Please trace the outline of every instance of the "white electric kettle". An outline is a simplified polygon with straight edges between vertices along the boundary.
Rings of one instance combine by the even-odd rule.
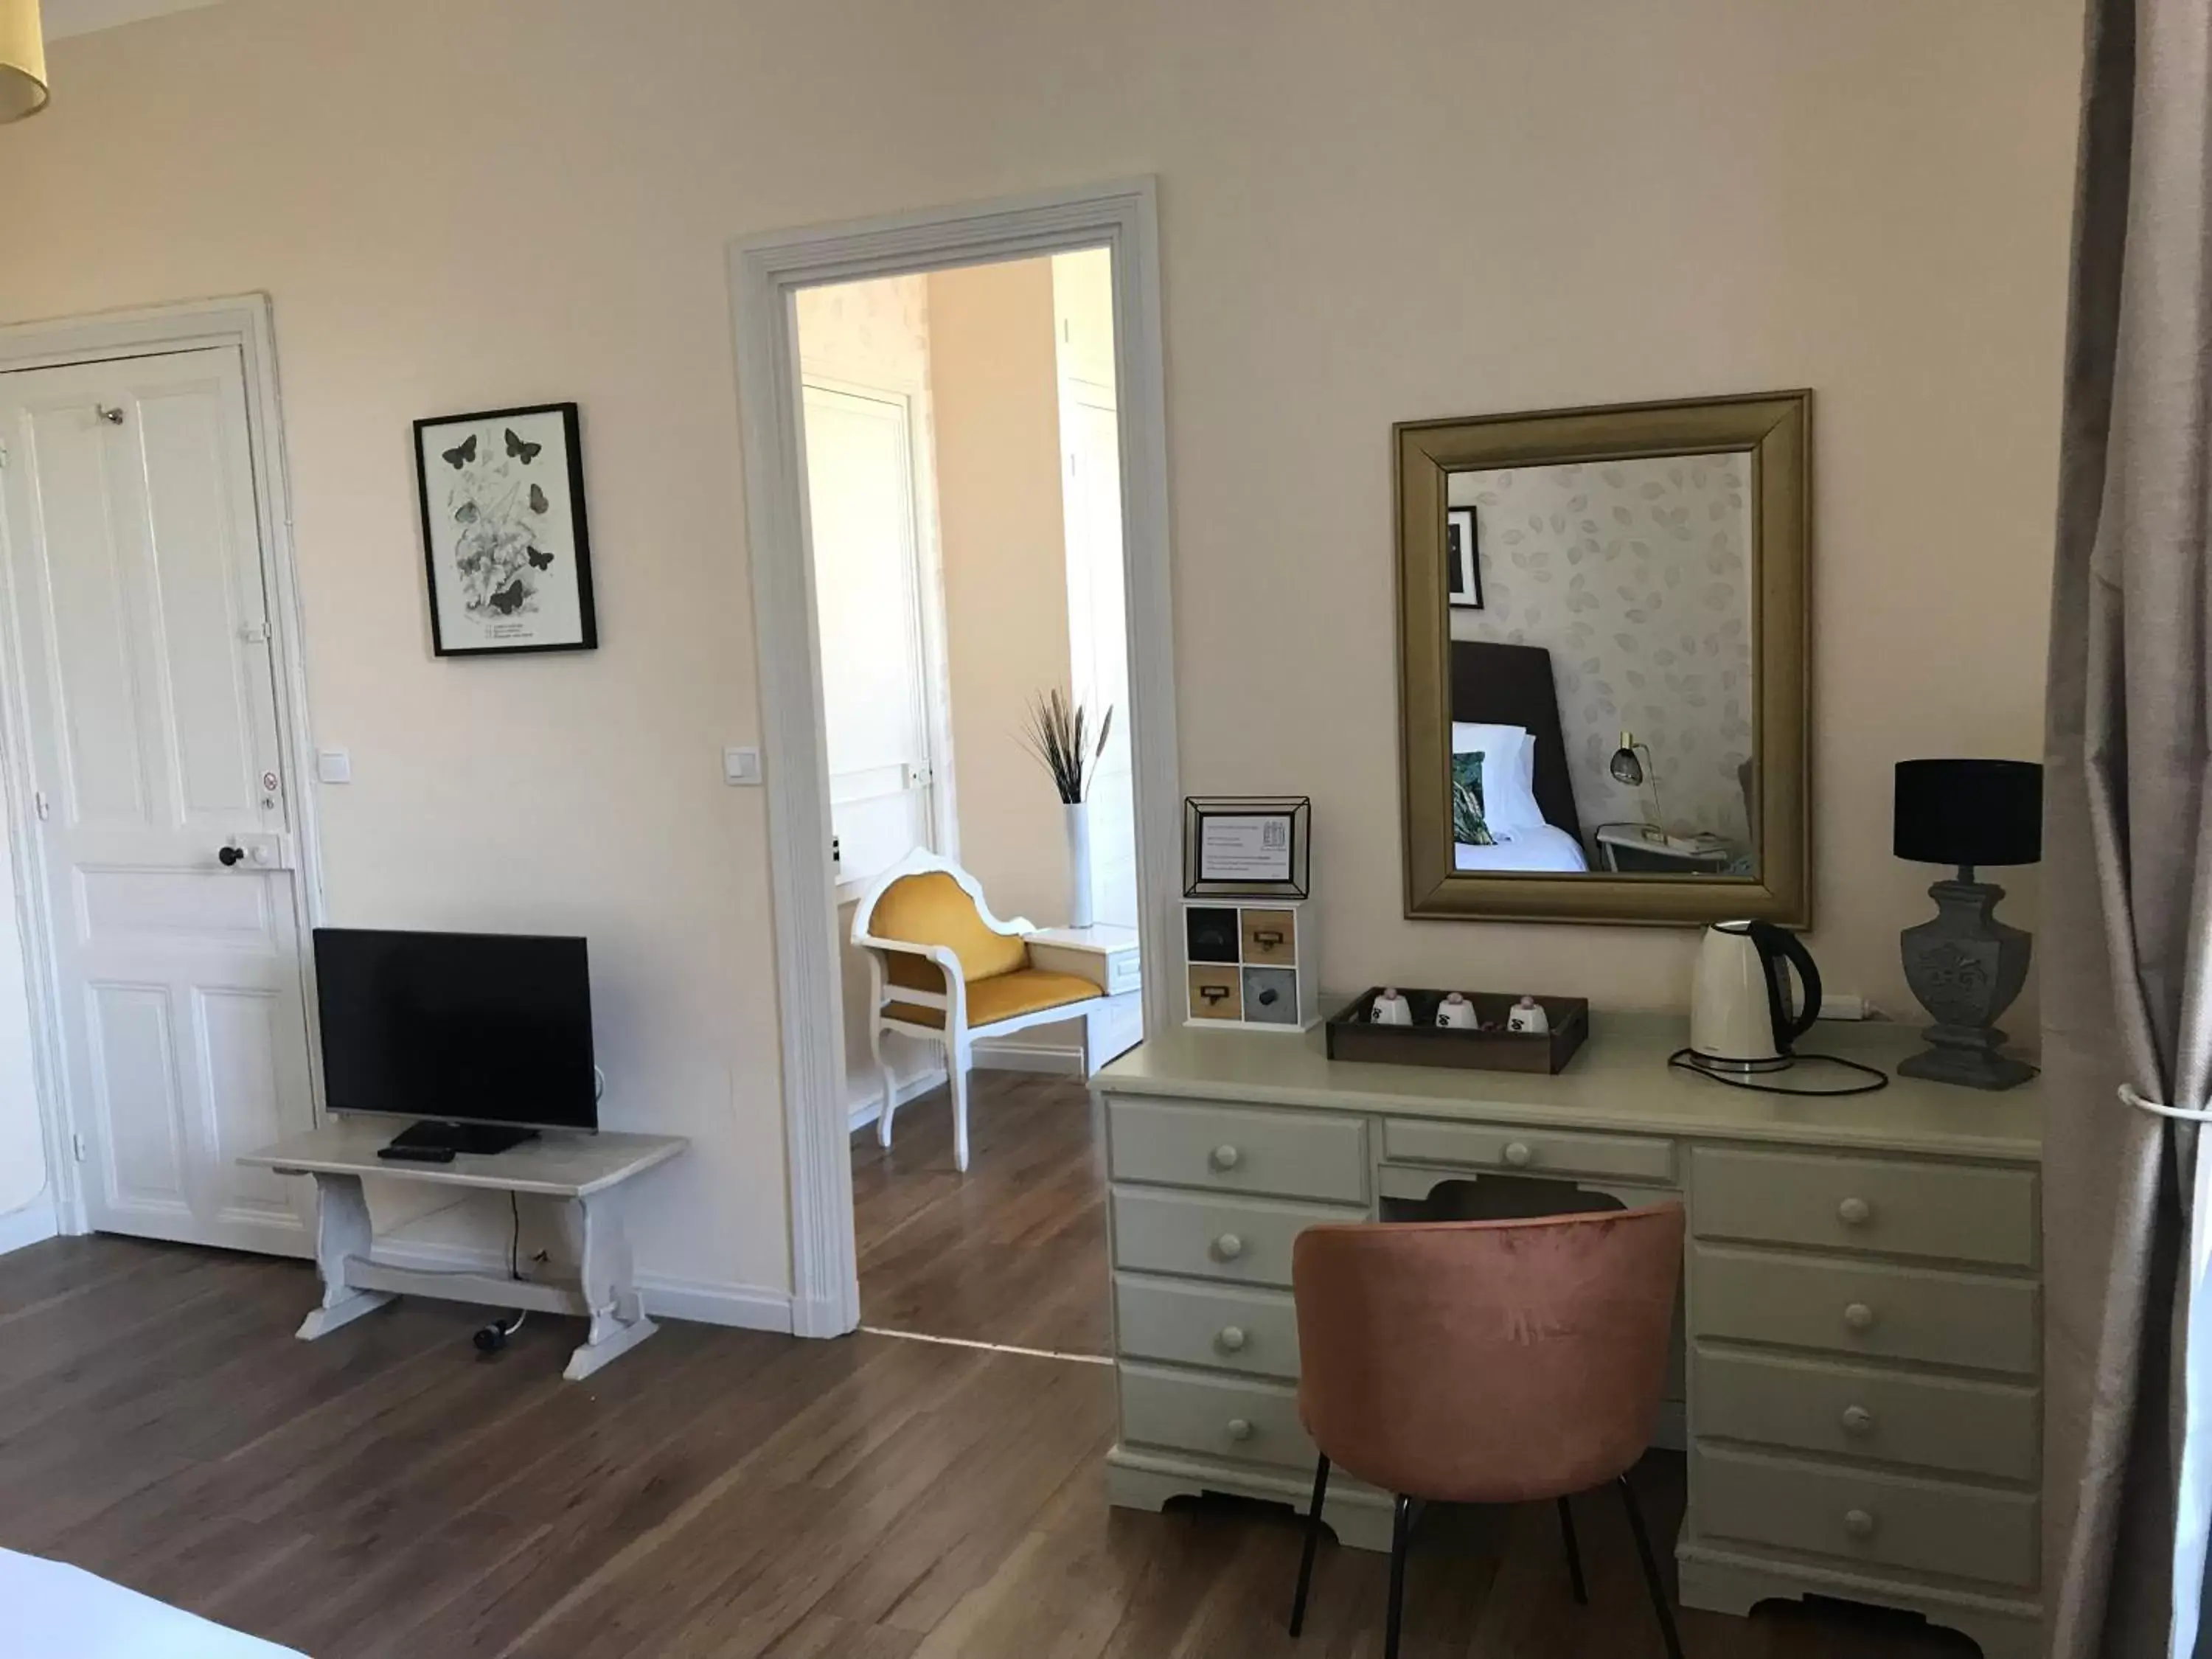
[[[1713,925],[1704,934],[1696,963],[1692,995],[1690,1062],[1716,1073],[1742,1073],[1778,1071],[1795,1063],[1790,1047],[1817,1019],[1822,997],[1819,972],[1808,951],[1795,935],[1767,922],[1735,920]],[[1802,994],[1792,997],[1789,967],[1796,967]]]

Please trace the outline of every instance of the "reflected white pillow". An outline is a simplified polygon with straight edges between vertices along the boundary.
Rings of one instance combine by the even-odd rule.
[[[1452,746],[1454,754],[1480,752],[1484,755],[1483,780],[1485,820],[1492,831],[1542,828],[1547,823],[1532,793],[1535,738],[1523,727],[1488,723],[1453,721]]]

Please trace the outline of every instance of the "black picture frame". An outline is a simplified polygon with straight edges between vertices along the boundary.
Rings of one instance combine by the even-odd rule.
[[[1310,799],[1304,797],[1190,797],[1184,801],[1184,897],[1212,897],[1305,899],[1309,896]],[[1276,880],[1231,878],[1209,873],[1202,866],[1205,822],[1212,817],[1280,818],[1287,832],[1287,879]]]
[[[1447,507],[1444,544],[1445,559],[1449,584],[1448,598],[1451,608],[1484,609],[1476,514],[1473,507]]]
[[[413,424],[421,530],[434,654],[441,658],[587,651],[598,648],[587,508],[582,467],[579,404],[568,402],[498,409],[417,419]],[[565,487],[559,497],[516,496],[517,501],[544,500],[546,516],[556,498],[566,507],[566,533],[549,555],[532,545],[526,550],[532,580],[541,580],[534,568],[544,558],[546,574],[565,556],[570,568],[556,580],[572,587],[574,623],[550,638],[530,633],[522,621],[448,617],[441,594],[441,527],[434,507],[434,485],[447,482],[442,467],[463,475],[468,467],[532,467],[546,442],[520,442],[507,423],[522,421],[541,423],[548,417],[557,419],[561,452],[551,476],[565,475]],[[532,477],[526,481],[543,491],[543,483]],[[494,455],[495,443],[505,454]]]

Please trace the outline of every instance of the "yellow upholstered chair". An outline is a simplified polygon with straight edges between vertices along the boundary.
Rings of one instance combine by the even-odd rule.
[[[855,908],[851,942],[869,954],[871,968],[870,1037],[884,1091],[878,1139],[890,1147],[896,1103],[896,1078],[884,1054],[883,1034],[891,1030],[939,1044],[945,1051],[953,1108],[957,1164],[963,1172],[970,1164],[966,1084],[974,1040],[1081,1016],[1105,1000],[1103,958],[1098,980],[1032,967],[1025,936],[1037,930],[1024,918],[1003,922],[992,914],[975,877],[932,854],[918,850],[882,874]]]

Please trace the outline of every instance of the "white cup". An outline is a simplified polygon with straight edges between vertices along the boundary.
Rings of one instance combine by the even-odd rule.
[[[1509,1031],[1534,1035],[1547,1035],[1550,1030],[1547,1011],[1532,996],[1523,995],[1509,1012],[1508,1026]]]
[[[1479,1017],[1474,1004],[1462,993],[1452,992],[1441,1000],[1437,1012],[1436,1024],[1440,1027],[1455,1029],[1475,1029],[1479,1024]]]
[[[1370,1023],[1404,1026],[1412,1024],[1410,1007],[1405,997],[1394,988],[1386,988],[1373,999],[1370,1012]]]

